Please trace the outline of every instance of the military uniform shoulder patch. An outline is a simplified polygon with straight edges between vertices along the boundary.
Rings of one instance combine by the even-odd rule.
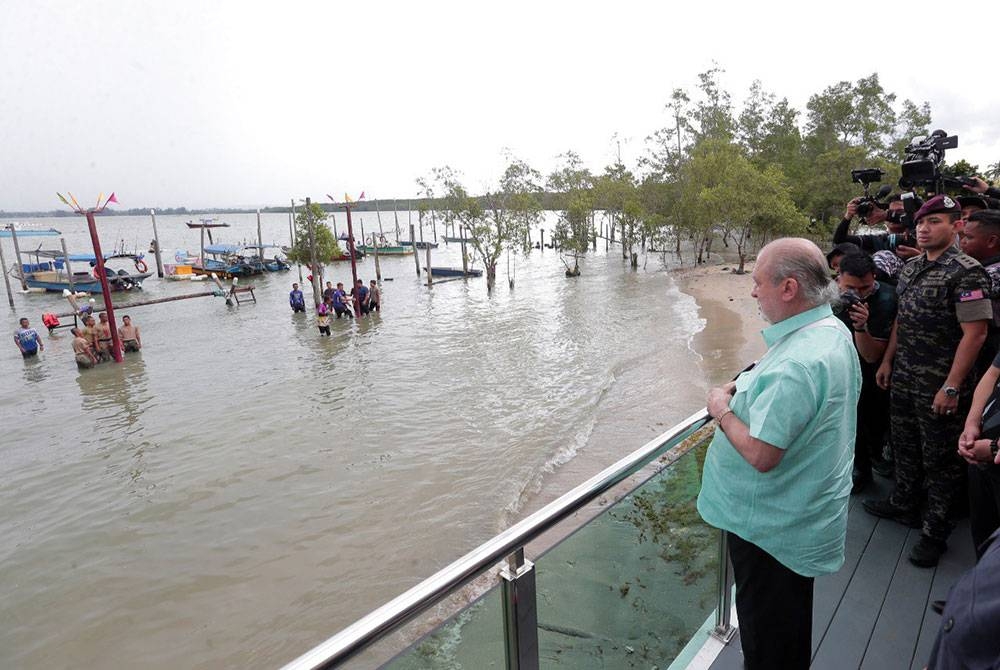
[[[962,253],[958,253],[955,257],[955,259],[963,268],[970,269],[977,267],[981,267],[980,263],[969,255]]]
[[[976,289],[961,292],[958,297],[958,302],[966,302],[983,299],[987,297],[982,289]]]

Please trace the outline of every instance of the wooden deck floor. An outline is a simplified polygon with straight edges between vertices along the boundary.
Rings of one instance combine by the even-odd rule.
[[[849,515],[845,565],[839,572],[816,580],[814,607],[812,668],[820,670],[854,668],[887,670],[925,667],[939,624],[939,616],[930,609],[931,601],[945,598],[950,587],[975,561],[967,520],[959,523],[949,540],[949,548],[936,569],[924,569],[913,566],[907,559],[910,549],[919,540],[920,530],[912,530],[892,521],[873,517],[862,509],[861,500],[888,495],[891,483],[876,476],[876,486],[851,499]],[[711,666],[712,670],[736,670],[743,667],[738,635]]]

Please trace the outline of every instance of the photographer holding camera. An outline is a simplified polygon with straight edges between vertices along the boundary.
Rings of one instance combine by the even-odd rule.
[[[857,408],[857,422],[852,479],[852,494],[860,492],[871,482],[873,461],[882,472],[887,467],[882,458],[882,448],[889,424],[889,393],[876,384],[876,373],[888,344],[897,310],[897,298],[894,286],[876,281],[877,268],[873,259],[865,254],[848,254],[840,259],[837,283],[841,293],[840,304],[835,315],[852,331],[862,373],[862,386]]]
[[[854,218],[858,215],[858,206],[867,199],[862,196],[848,202],[844,216],[834,233],[833,240],[834,244],[849,242],[856,245],[869,254],[880,251],[894,251],[900,258],[907,259],[918,256],[921,252],[915,246],[915,240],[906,224],[904,216],[905,210],[901,195],[897,194],[890,198],[886,209],[882,209],[877,202],[873,203],[869,213],[865,218],[866,224],[871,225],[885,222],[887,232],[876,234],[850,235],[848,231]]]

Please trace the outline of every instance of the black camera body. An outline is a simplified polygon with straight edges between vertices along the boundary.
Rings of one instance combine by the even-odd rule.
[[[852,182],[863,184],[864,194],[856,205],[857,216],[864,217],[870,215],[876,206],[883,210],[888,207],[879,201],[891,192],[891,187],[887,185],[881,187],[876,196],[870,196],[870,184],[881,181],[885,174],[881,168],[864,168],[851,170]]]
[[[958,136],[948,136],[944,130],[935,130],[928,138],[915,138],[905,149],[905,156],[901,166],[901,176],[899,182],[900,188],[909,189],[923,187],[932,193],[940,193],[945,185],[940,170],[947,149],[958,148]]]

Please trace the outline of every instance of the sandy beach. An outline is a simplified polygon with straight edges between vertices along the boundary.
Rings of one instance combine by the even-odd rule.
[[[766,325],[759,313],[757,303],[751,295],[753,262],[747,262],[744,274],[733,274],[734,265],[725,263],[705,265],[677,270],[674,274],[681,291],[693,297],[698,305],[698,314],[705,322],[705,327],[692,338],[691,348],[701,357],[706,380],[711,384],[727,382],[738,371],[764,354],[765,348],[760,332]]]

